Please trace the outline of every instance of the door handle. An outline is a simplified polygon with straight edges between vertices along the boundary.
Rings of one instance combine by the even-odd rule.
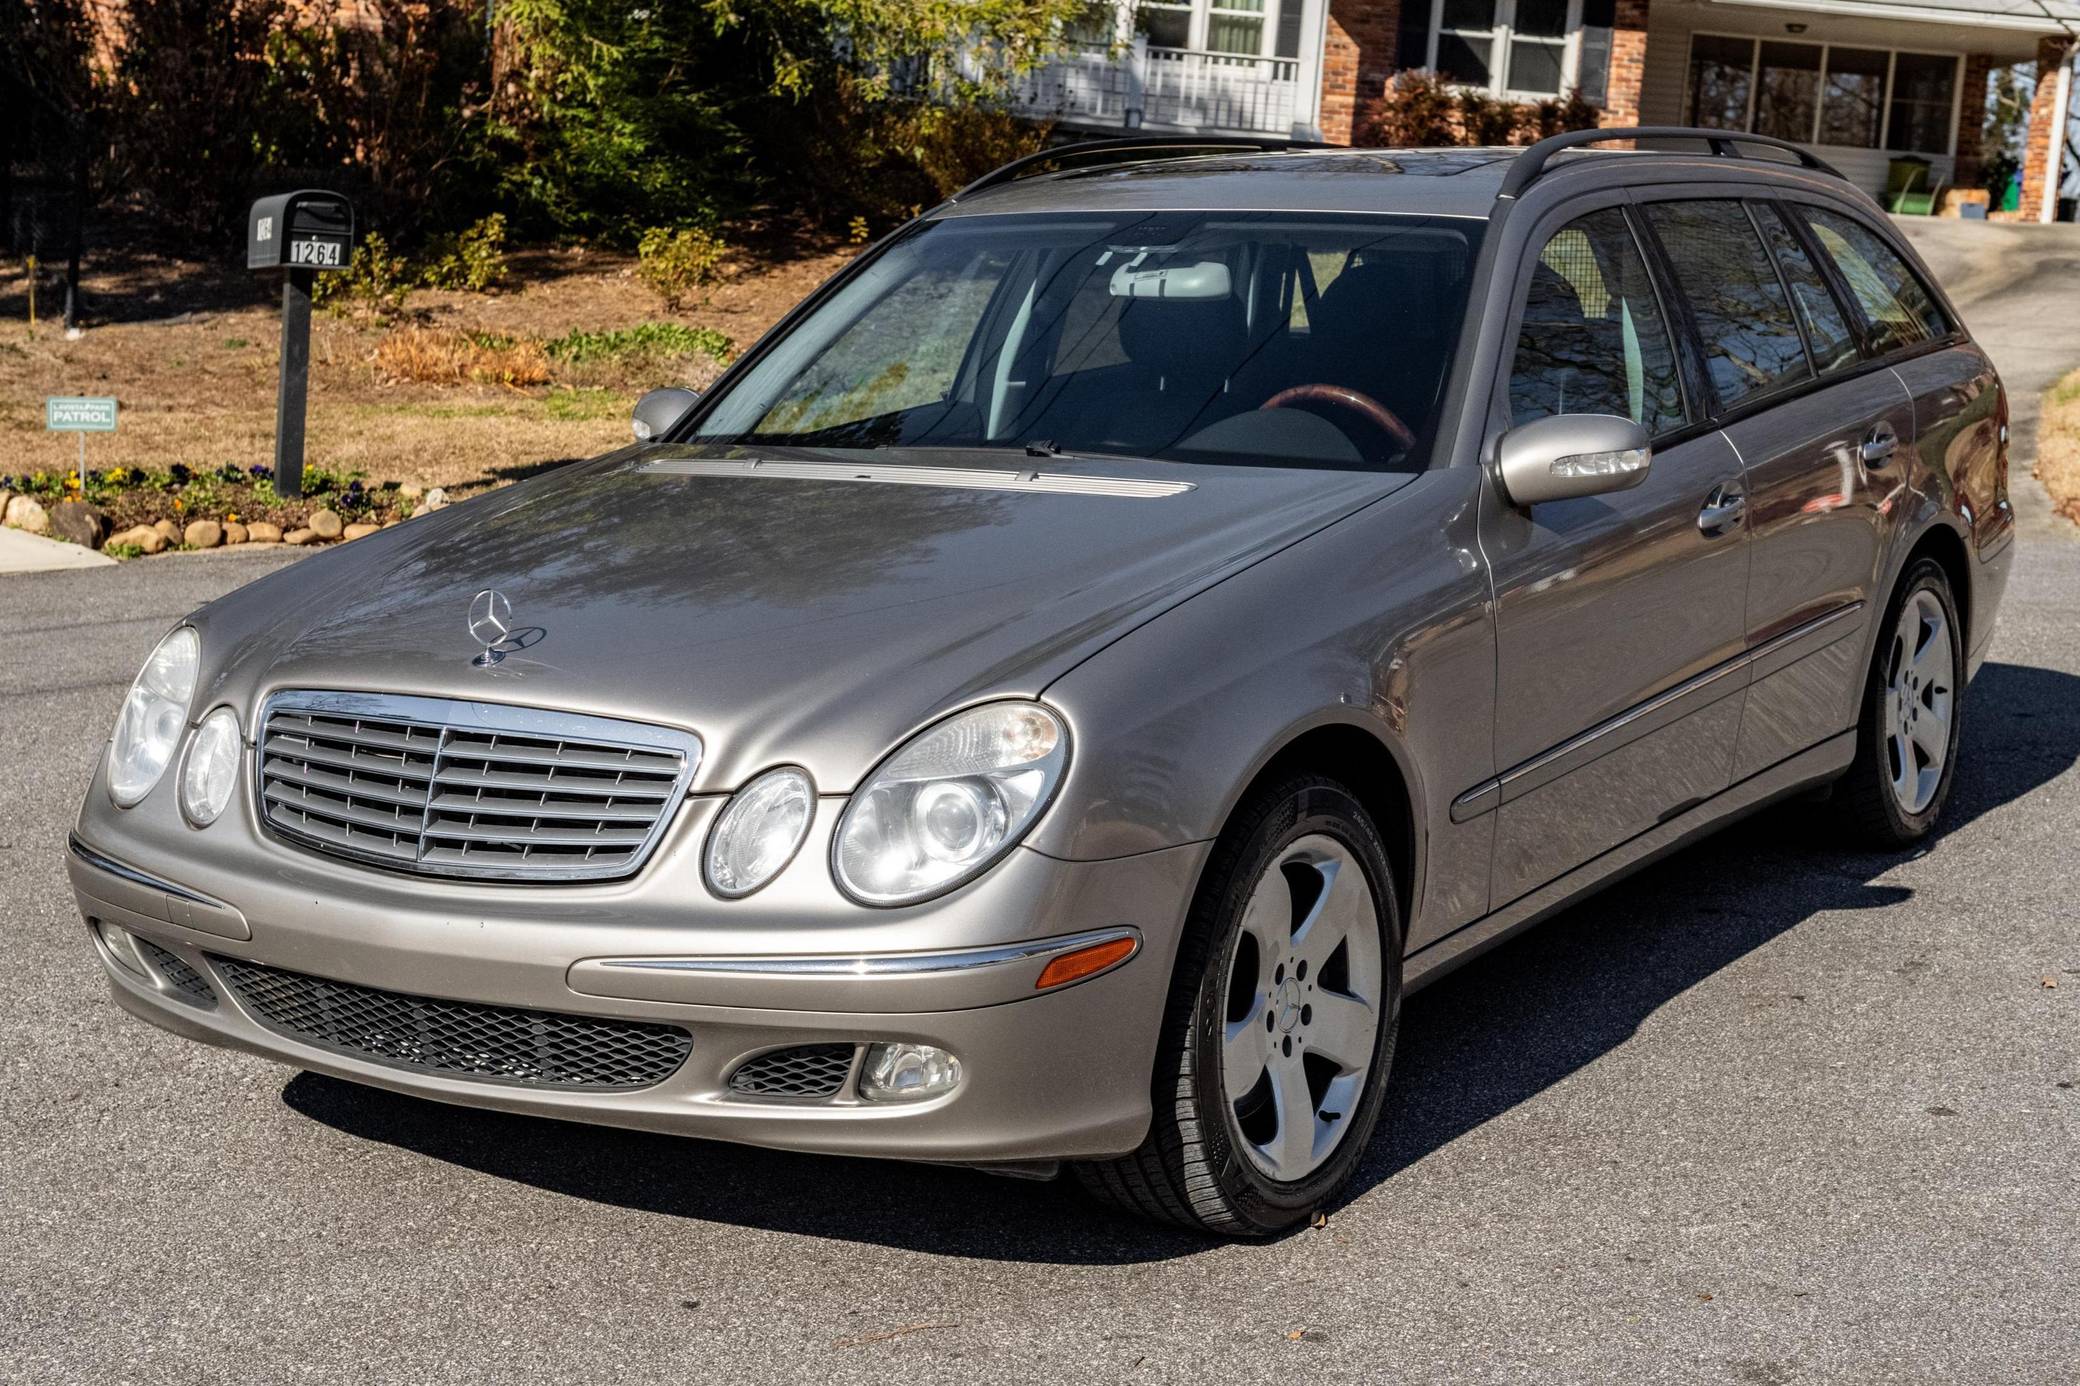
[[[1744,490],[1736,484],[1723,484],[1714,488],[1707,496],[1697,516],[1697,527],[1707,537],[1715,537],[1729,532],[1740,525],[1744,516],[1746,500]]]
[[[1896,431],[1890,423],[1881,421],[1869,430],[1860,448],[1862,461],[1868,466],[1877,467],[1886,465],[1896,452],[1899,439]]]

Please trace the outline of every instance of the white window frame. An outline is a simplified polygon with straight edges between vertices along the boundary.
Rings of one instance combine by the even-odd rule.
[[[1561,50],[1562,58],[1559,90],[1555,92],[1526,91],[1506,87],[1510,44],[1515,37],[1515,19],[1518,0],[1495,0],[1495,19],[1489,35],[1488,65],[1491,76],[1489,84],[1452,83],[1455,88],[1481,91],[1498,98],[1521,103],[1560,99],[1578,86],[1582,19],[1582,0],[1568,0]],[[1445,0],[1429,0],[1430,8],[1425,67],[1437,72],[1439,39],[1443,27]],[[1546,36],[1533,36],[1526,41],[1550,42]]]
[[[1681,109],[1686,119],[1693,96],[1694,41],[1698,36],[1749,42],[1750,46],[1748,101],[1741,130],[1752,133],[1759,99],[1760,51],[1761,42],[1796,44],[1820,49],[1819,83],[1810,137],[1800,142],[1818,149],[1860,150],[1876,154],[1955,157],[1964,87],[1965,54],[1952,50],[1916,48],[1864,43],[1837,43],[1801,38],[1781,38],[1708,30],[1693,30],[1686,51]],[[1819,137],[1830,53],[1837,48],[1886,54],[1886,79],[1878,146],[1821,144]],[[1897,60],[1902,54],[1953,59],[1955,66],[1947,148],[1938,150],[1892,148],[1890,138]]]
[[[1146,8],[1190,11],[1186,49],[1179,50],[1150,45],[1151,53],[1186,51],[1202,53],[1212,58],[1231,58],[1241,62],[1264,60],[1307,64],[1309,43],[1319,41],[1311,37],[1306,26],[1306,0],[1264,0],[1264,10],[1246,15],[1261,19],[1258,50],[1255,54],[1215,52],[1208,47],[1209,28],[1213,9],[1227,9],[1211,0],[1145,0],[1145,4],[1130,1],[1121,8],[1129,38],[1134,30],[1133,17],[1136,10]],[[1301,51],[1292,57],[1281,59],[1276,54],[1277,34],[1282,17],[1288,9],[1302,11]]]

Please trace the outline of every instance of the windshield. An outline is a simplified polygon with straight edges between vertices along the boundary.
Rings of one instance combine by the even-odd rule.
[[[834,447],[1010,448],[1273,465],[1415,468],[1424,464],[1439,392],[1461,318],[1480,221],[1420,217],[1168,212],[957,218],[926,224],[888,249],[765,353],[697,422],[691,441]]]

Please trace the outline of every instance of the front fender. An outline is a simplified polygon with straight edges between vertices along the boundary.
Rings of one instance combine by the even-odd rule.
[[[1028,842],[1040,851],[1071,859],[1125,856],[1213,838],[1266,764],[1307,733],[1330,727],[1361,728],[1391,754],[1406,789],[1413,846],[1411,947],[1486,911],[1490,817],[1451,824],[1450,800],[1493,774],[1494,648],[1487,578],[1472,537],[1479,472],[1455,467],[1426,473],[1406,487],[1195,597],[1105,648],[1050,684],[1045,696],[1070,719],[1075,750],[1059,799]]]

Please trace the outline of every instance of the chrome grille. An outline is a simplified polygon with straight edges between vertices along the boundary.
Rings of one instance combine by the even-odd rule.
[[[728,1089],[735,1094],[773,1098],[825,1098],[838,1094],[850,1073],[857,1046],[850,1042],[789,1047],[759,1055],[738,1066],[727,1079]]]
[[[215,992],[199,972],[182,958],[148,939],[133,935],[141,951],[168,989],[168,993],[179,999],[204,1008],[213,1009],[217,1003]]]
[[[460,877],[568,881],[622,877],[639,869],[681,799],[699,754],[698,739],[666,728],[503,705],[363,694],[285,693],[268,700],[257,757],[260,802],[265,822],[282,835],[321,850],[401,870]]]
[[[691,1034],[677,1026],[519,1009],[410,995],[326,979],[243,960],[214,955],[209,960],[243,1006],[262,1025],[314,1045],[391,1066],[455,1076],[540,1087],[596,1089],[631,1089],[653,1086],[675,1073],[691,1051]]]

